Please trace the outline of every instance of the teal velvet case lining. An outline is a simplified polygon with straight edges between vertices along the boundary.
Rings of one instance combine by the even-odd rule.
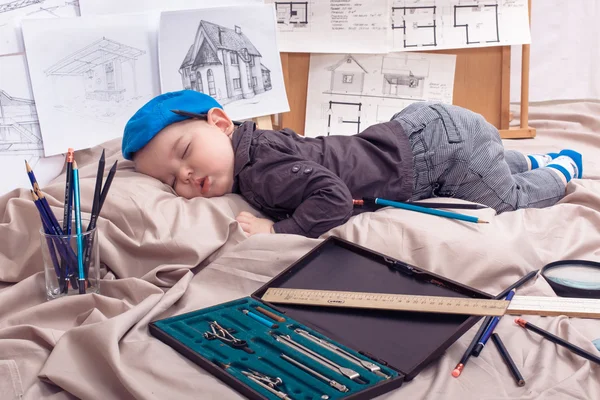
[[[278,377],[283,381],[274,388],[288,395],[289,399],[317,400],[346,398],[380,383],[400,376],[397,372],[321,335],[317,332],[277,312],[266,305],[248,297],[154,322],[155,326],[191,350],[222,369],[266,398],[275,400],[280,398],[244,375],[242,371],[255,371],[273,378]],[[339,365],[357,372],[364,383],[356,382],[276,340],[271,336],[270,332],[281,335],[288,335],[296,342],[316,352]],[[390,378],[384,378],[361,366],[347,360],[332,350],[325,348],[294,332],[297,328],[302,329],[319,338],[327,341],[361,359],[380,367],[381,372]],[[224,329],[229,329],[234,337],[246,341],[248,346],[254,353],[250,354],[242,349],[233,347],[217,338],[208,340],[203,334],[211,331],[210,325],[211,321],[217,321]],[[326,382],[312,375],[280,357],[282,353],[301,363],[322,375],[347,387],[348,392],[341,392]],[[256,310],[257,305],[286,319],[285,323],[274,321]],[[277,325],[277,328],[270,328],[242,312],[247,310]]]

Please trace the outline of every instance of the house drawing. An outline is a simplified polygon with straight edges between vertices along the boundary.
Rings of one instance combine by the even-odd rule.
[[[499,38],[498,15],[498,4],[477,4],[475,5],[458,5],[454,6],[454,27],[465,29],[466,39],[466,44],[487,43],[497,43],[501,40]]]
[[[365,75],[368,71],[359,63],[355,59],[352,55],[346,55],[346,56],[333,65],[326,69],[331,72],[331,78],[330,89],[324,93],[341,94],[363,94]]]
[[[3,13],[26,7],[36,4],[42,3],[46,0],[15,0],[7,3],[1,4],[0,5],[0,13]]]
[[[270,70],[261,61],[262,55],[237,24],[233,30],[207,21],[201,20],[198,27],[193,43],[190,47],[179,69],[183,87],[210,95],[222,104],[226,104],[233,101],[252,98],[256,95],[272,89]]]
[[[137,97],[137,86],[136,61],[145,51],[113,41],[105,37],[75,52],[51,66],[45,72],[47,76],[55,77],[60,79],[61,90],[56,92],[71,94],[82,93],[85,99],[103,102],[120,102],[126,99]]]
[[[308,24],[308,2],[284,2],[276,1],[275,3],[277,23],[280,24]]]
[[[406,56],[402,57],[384,56],[382,61],[383,87],[382,89],[383,95],[396,97],[413,96],[423,97],[424,87],[423,81],[429,76],[429,60],[424,60],[412,59]]]
[[[3,90],[0,89],[0,155],[9,155],[14,156],[19,155],[35,157],[40,156],[43,151],[43,146],[36,108],[33,100],[13,97]]]

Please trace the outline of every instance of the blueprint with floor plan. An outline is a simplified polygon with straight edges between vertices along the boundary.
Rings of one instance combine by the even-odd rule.
[[[392,51],[436,50],[440,49],[480,47],[506,45],[527,44],[531,42],[527,0],[391,0],[391,25]]]
[[[312,54],[310,62],[305,133],[308,137],[336,135],[351,135],[359,133],[369,126],[377,123],[389,121],[393,115],[412,103],[419,101],[436,101],[452,104],[456,58],[454,55],[402,52],[382,55],[348,54]]]
[[[275,4],[279,46],[281,51],[292,52],[332,53],[338,52],[373,53],[383,53],[389,51],[390,8],[387,0],[368,1],[354,0],[264,0],[268,4]]]

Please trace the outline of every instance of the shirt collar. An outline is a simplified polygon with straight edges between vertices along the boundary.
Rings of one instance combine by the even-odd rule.
[[[243,169],[250,161],[250,147],[253,136],[253,132],[255,131],[255,123],[250,121],[246,121],[235,130],[232,135],[232,141],[235,159],[234,166],[234,179],[232,191],[235,193],[239,191],[238,176]]]

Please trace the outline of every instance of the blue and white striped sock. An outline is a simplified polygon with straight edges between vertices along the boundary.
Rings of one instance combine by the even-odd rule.
[[[548,154],[533,154],[527,155],[531,165],[531,170],[536,169],[542,167],[544,167],[550,163],[556,157],[552,157],[552,154],[556,154],[557,157],[559,155],[556,153],[550,153]]]
[[[581,154],[573,150],[566,149],[561,151],[558,157],[553,160],[546,166],[557,170],[563,174],[568,182],[575,178],[581,179],[583,173],[582,158]]]

